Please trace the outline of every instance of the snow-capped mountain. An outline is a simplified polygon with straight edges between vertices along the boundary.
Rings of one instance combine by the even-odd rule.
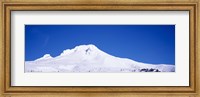
[[[133,60],[125,58],[121,58],[110,55],[104,52],[99,49],[94,45],[90,44],[91,45],[84,45],[76,46],[75,48],[71,49],[64,50],[59,56],[55,57],[51,57],[51,55],[50,54],[46,54],[42,57],[33,61],[26,61],[25,64],[25,72],[174,72],[175,70],[175,66],[173,65],[168,65],[162,64],[156,65],[137,62]]]

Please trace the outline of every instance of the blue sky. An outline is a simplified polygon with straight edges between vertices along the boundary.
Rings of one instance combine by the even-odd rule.
[[[76,46],[84,44],[93,44],[103,51],[111,55],[119,57],[128,58],[137,61],[146,63],[159,64],[171,64],[175,65],[175,25],[25,25],[25,60],[27,61],[34,60],[41,57],[45,54],[50,54],[54,57],[59,55],[63,50],[68,49],[74,48]]]

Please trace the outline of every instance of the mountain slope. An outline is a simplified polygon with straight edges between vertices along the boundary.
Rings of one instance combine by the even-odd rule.
[[[51,54],[46,54],[42,57],[33,61],[26,61],[25,64],[25,72],[174,72],[176,68],[172,65],[167,65],[163,64],[157,65],[147,64],[138,62],[125,58],[121,58],[112,56],[100,50],[94,45],[90,44],[91,45],[83,45],[77,46],[73,49],[68,49],[63,51],[59,56],[55,57],[54,58],[49,55]]]

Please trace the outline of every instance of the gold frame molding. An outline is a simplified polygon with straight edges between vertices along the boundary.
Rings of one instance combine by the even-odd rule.
[[[62,96],[102,96],[125,97],[129,97],[131,96],[142,97],[146,96],[151,97],[166,97],[170,96],[181,97],[200,97],[199,83],[200,81],[199,75],[200,73],[198,60],[200,60],[199,55],[200,46],[199,45],[199,35],[198,33],[200,28],[199,25],[200,16],[199,7],[200,3],[199,0],[193,0],[180,1],[176,0],[172,2],[173,1],[149,0],[153,2],[148,2],[148,3],[143,0],[139,1],[139,0],[134,1],[128,0],[112,0],[108,1],[100,0],[93,0],[95,1],[85,0],[81,1],[79,0],[71,1],[65,0],[67,1],[61,0],[56,2],[52,2],[52,0],[47,0],[36,2],[33,0],[4,0],[2,3],[0,0],[2,6],[1,13],[2,18],[0,20],[1,24],[0,35],[0,64],[1,68],[0,69],[0,81],[1,79],[0,90],[1,88],[0,96],[4,96],[8,97],[12,96],[20,96],[28,97],[26,96],[34,97],[32,96],[45,97],[50,97],[55,94]],[[190,23],[189,21],[190,29],[190,36],[189,34],[190,40],[190,76],[189,80],[190,86],[170,86],[166,87],[162,86],[156,87],[150,86],[152,87],[135,87],[137,86],[131,87],[74,87],[68,86],[70,87],[50,87],[52,86],[45,87],[39,86],[41,87],[27,86],[28,87],[12,86],[10,85],[11,81],[11,36],[10,38],[11,32],[11,11],[34,11],[32,10],[45,11],[57,11],[61,10],[65,11],[70,10],[91,10],[95,11],[102,10],[108,10],[127,11],[125,10],[134,11],[153,11],[189,11]]]

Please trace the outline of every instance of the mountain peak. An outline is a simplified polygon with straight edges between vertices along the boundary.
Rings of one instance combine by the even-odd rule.
[[[71,49],[67,49],[65,50],[60,54],[61,56],[71,54],[69,53],[82,52],[86,52],[84,53],[88,54],[93,51],[99,51],[99,50],[96,46],[92,44],[87,44],[89,45],[81,45],[74,47],[76,48]]]
[[[35,60],[39,61],[37,60],[49,59],[53,57],[49,54],[45,54],[44,56],[38,59]]]
[[[42,57],[45,58],[52,58],[50,54],[46,54]]]
[[[74,49],[79,50],[87,50],[88,49],[93,50],[98,49],[95,45],[91,44],[87,44],[89,45],[80,45],[75,47]]]

